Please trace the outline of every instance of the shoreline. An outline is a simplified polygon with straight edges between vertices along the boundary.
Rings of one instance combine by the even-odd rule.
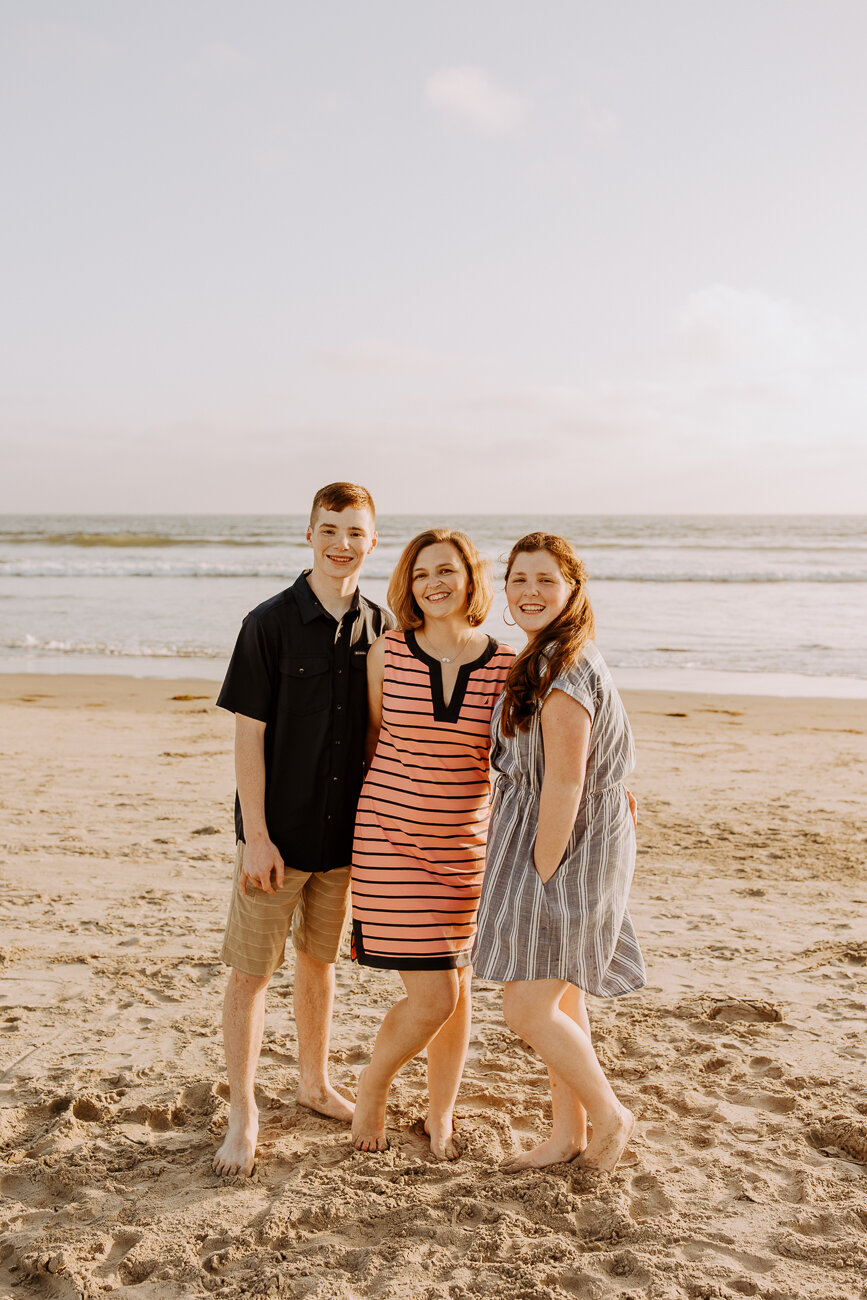
[[[725,673],[712,670],[657,670],[621,669],[611,673],[623,698],[639,694],[702,696],[718,698],[815,701],[830,700],[859,702],[867,701],[867,679],[814,677],[792,674]],[[97,661],[79,669],[61,663],[36,669],[31,666],[22,668],[0,661],[0,684],[7,679],[40,682],[92,679],[161,683],[166,686],[178,682],[194,683],[203,693],[209,689],[216,698],[229,658],[213,675],[203,673],[201,667],[186,673],[177,669],[176,661],[164,672],[155,672],[153,660],[145,664],[151,671],[134,672],[127,663]]]

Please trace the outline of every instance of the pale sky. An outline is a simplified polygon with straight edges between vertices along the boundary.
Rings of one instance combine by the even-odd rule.
[[[856,0],[357,0],[0,0],[0,173],[3,179],[0,332],[0,511],[303,511],[316,487],[338,477],[365,482],[384,512],[864,511],[867,498],[867,77],[867,4]]]

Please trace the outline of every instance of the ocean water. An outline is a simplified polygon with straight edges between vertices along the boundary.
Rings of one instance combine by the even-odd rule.
[[[490,514],[459,517],[379,516],[379,544],[366,563],[362,585],[367,594],[384,604],[389,575],[405,542],[423,527],[447,522],[468,532],[494,565],[496,598],[485,630],[519,645],[522,634],[503,623],[502,564],[513,540],[536,527],[571,537],[588,567],[600,647],[622,686],[867,697],[867,516],[738,517],[618,516],[515,516]],[[221,677],[243,614],[288,583],[309,563],[305,516],[195,516],[0,516],[0,671],[114,671],[137,675]]]

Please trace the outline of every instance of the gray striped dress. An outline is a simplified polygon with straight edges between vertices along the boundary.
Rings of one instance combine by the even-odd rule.
[[[580,660],[552,684],[579,702],[589,713],[592,723],[585,780],[576,820],[563,860],[549,881],[543,884],[533,862],[544,761],[540,701],[527,729],[507,738],[499,730],[502,696],[492,715],[491,766],[497,773],[472,967],[479,977],[500,982],[554,978],[563,979],[594,995],[616,997],[644,986],[645,968],[626,902],[635,865],[635,834],[623,781],[634,766],[634,745],[626,713],[601,654],[592,643],[585,646]]]

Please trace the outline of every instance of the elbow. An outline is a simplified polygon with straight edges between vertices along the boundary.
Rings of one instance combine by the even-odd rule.
[[[583,771],[577,779],[573,776],[552,779],[549,781],[546,774],[542,788],[547,787],[548,791],[559,801],[579,803],[582,795],[584,784],[584,774]]]

